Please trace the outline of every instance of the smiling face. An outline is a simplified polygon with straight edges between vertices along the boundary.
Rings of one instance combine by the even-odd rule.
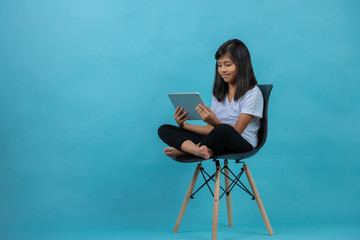
[[[218,72],[224,81],[231,84],[236,84],[237,72],[237,66],[229,56],[227,53],[226,55],[225,55],[221,57],[217,60],[217,64]]]

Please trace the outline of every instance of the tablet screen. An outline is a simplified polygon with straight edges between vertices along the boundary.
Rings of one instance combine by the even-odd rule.
[[[168,95],[175,109],[178,107],[182,107],[184,108],[184,112],[187,112],[187,116],[189,116],[189,120],[202,120],[201,117],[195,109],[197,105],[201,104],[205,106],[201,98],[199,93],[195,92],[196,93],[169,93]]]

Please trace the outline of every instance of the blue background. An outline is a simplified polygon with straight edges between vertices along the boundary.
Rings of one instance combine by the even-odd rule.
[[[164,123],[175,123],[172,116],[174,110],[167,96],[168,92],[200,91],[205,103],[210,104],[215,65],[214,55],[218,47],[228,39],[238,38],[245,42],[251,53],[255,74],[259,83],[270,83],[274,85],[269,107],[269,130],[268,141],[260,152],[248,162],[276,235],[285,231],[281,226],[309,225],[360,224],[360,183],[359,138],[360,40],[359,15],[360,5],[357,1],[194,1],[2,1],[0,5],[0,225],[2,239],[25,238],[31,234],[85,231],[133,229],[129,234],[135,236],[145,229],[171,232],[196,164],[179,164],[163,155],[164,143],[157,137],[157,127]],[[195,231],[204,224],[206,232],[211,232],[212,200],[208,192],[202,191],[189,205],[180,229]],[[266,232],[256,205],[244,192],[233,192],[234,225],[251,224],[260,227],[260,232]],[[224,200],[220,204],[219,224],[226,225],[226,208]],[[215,166],[210,161],[204,164],[211,172]]]

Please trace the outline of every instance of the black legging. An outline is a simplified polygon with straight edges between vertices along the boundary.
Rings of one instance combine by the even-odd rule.
[[[251,151],[253,148],[233,127],[227,124],[220,124],[215,127],[208,135],[203,135],[187,131],[183,129],[176,126],[166,124],[159,127],[158,132],[159,137],[168,145],[177,149],[181,151],[181,146],[185,140],[190,140],[196,144],[200,143],[200,146],[205,145],[213,151],[214,155],[224,154],[229,153],[239,153]]]

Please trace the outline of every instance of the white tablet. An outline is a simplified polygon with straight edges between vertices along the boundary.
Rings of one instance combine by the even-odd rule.
[[[189,116],[189,120],[202,120],[200,115],[198,113],[195,108],[200,104],[201,104],[205,106],[198,92],[193,92],[195,93],[169,93],[168,95],[175,109],[178,107],[182,107],[184,108],[183,112],[187,112],[187,116]]]

